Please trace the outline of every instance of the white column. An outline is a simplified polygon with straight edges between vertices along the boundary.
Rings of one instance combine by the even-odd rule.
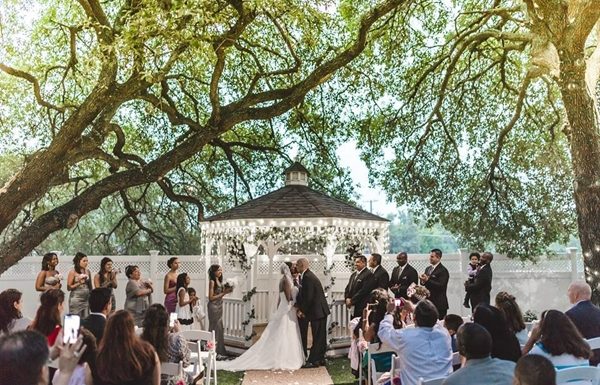
[[[327,238],[326,244],[323,250],[326,259],[325,262],[325,266],[326,270],[330,270],[333,263],[333,259],[338,243],[338,241],[335,236],[329,235]],[[333,289],[330,284],[330,280],[331,278],[332,272],[329,272],[329,275],[326,277],[329,281],[325,283],[325,286],[330,286],[326,293],[329,303],[332,303],[331,293]]]
[[[152,280],[155,289],[157,293],[163,293],[160,289],[162,282],[157,275],[158,265],[158,260],[159,250],[149,250],[150,256],[150,269],[148,278]],[[155,302],[158,299],[156,295],[152,297]]]
[[[575,247],[567,247],[566,251],[571,263],[571,281],[580,280],[582,276],[578,273],[577,268],[577,250],[579,250]]]

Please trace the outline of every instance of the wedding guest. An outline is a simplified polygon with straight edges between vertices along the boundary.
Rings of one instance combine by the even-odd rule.
[[[123,310],[118,310],[108,318],[103,339],[99,345],[96,361],[96,369],[93,373],[93,385],[120,385],[128,384],[160,385],[160,362],[154,348],[149,343],[138,338],[135,332],[134,320],[130,312]]]
[[[501,290],[496,296],[495,301],[495,307],[501,310],[505,317],[509,330],[514,333],[518,340],[520,345],[524,345],[528,339],[528,333],[522,313],[516,301],[515,297]]]
[[[177,282],[179,263],[179,259],[176,257],[172,257],[167,261],[167,265],[170,270],[166,274],[164,278],[163,291],[165,295],[164,303],[165,307],[169,313],[176,312],[177,296],[176,292],[177,288]]]
[[[546,357],[538,355],[525,355],[519,359],[516,365],[514,373],[514,380],[513,385],[556,385],[556,376],[554,367],[550,361]]]
[[[462,317],[458,315],[454,314],[449,314],[444,317],[444,326],[448,332],[451,337],[451,341],[452,351],[454,352],[458,351],[457,339],[456,334],[461,325],[463,325],[464,321]]]
[[[80,329],[79,334],[86,348],[84,352],[80,355],[76,366],[71,375],[68,385],[93,385],[92,372],[95,368],[95,363],[97,351],[97,344],[94,336],[88,329]],[[62,370],[60,368],[53,374],[52,384],[56,384],[56,381],[60,378]]]
[[[469,256],[469,263],[467,266],[467,282],[471,283],[474,282],[475,277],[477,273],[477,269],[479,265],[480,254],[477,252],[472,252]],[[463,306],[467,308],[471,308],[470,303],[470,292],[465,289],[465,298],[464,296]]]
[[[381,288],[387,290],[389,286],[389,275],[386,269],[381,265],[382,261],[382,255],[377,253],[372,253],[368,261],[368,265],[373,275],[374,285],[373,283],[373,288]]]
[[[512,385],[515,362],[503,360],[496,358],[492,358],[490,355],[492,347],[492,338],[488,331],[481,325],[474,323],[469,323],[460,327],[457,334],[457,339],[460,355],[467,359],[464,366],[451,374],[442,382],[442,385]]]
[[[129,280],[126,287],[126,300],[124,309],[130,312],[134,319],[136,326],[141,326],[144,316],[144,314],[152,302],[153,284],[149,281],[145,281],[141,279],[141,273],[139,267],[135,265],[130,265],[126,267],[125,274]]]
[[[104,287],[96,288],[91,291],[89,300],[90,312],[89,316],[81,321],[81,326],[89,330],[94,336],[98,345],[102,339],[104,332],[107,317],[111,310],[111,289]]]
[[[591,289],[589,284],[584,281],[576,281],[570,284],[567,293],[570,302],[573,306],[568,310],[565,313],[573,322],[584,338],[588,339],[598,337],[600,337],[600,309],[591,302]],[[597,366],[600,362],[600,349],[596,349],[593,356],[590,360],[590,365]]]
[[[84,254],[78,251],[73,258],[74,267],[73,270],[69,271],[67,281],[67,288],[70,292],[69,299],[69,312],[72,314],[76,314],[83,318],[87,317],[89,313],[89,303],[88,305],[89,294],[92,289],[92,285],[91,272],[87,269],[88,263],[88,257]]]
[[[24,330],[0,336],[0,385],[49,385],[48,361],[50,354],[46,339],[43,335],[38,332],[29,330]],[[78,358],[85,351],[86,347],[82,345],[82,340],[78,339],[77,343],[62,347],[59,353],[59,364],[62,372],[52,385],[67,385],[77,364]]]
[[[541,355],[549,359],[554,366],[556,370],[579,366],[589,366],[589,360],[592,356],[592,352],[589,346],[568,316],[557,310],[549,310],[545,312],[540,323],[532,332],[530,341],[537,341],[528,354],[534,354]]]
[[[493,254],[489,252],[484,252],[480,258],[479,266],[477,268],[477,272],[472,282],[464,282],[465,290],[470,293],[471,308],[474,310],[479,304],[483,304],[490,305],[490,295],[492,284],[492,279],[493,275],[491,265],[493,258]]]
[[[0,292],[0,336],[17,331],[26,329],[32,321],[22,315],[22,293],[15,289],[8,289]]]
[[[35,286],[36,290],[42,292],[51,289],[61,289],[60,275],[56,268],[59,262],[57,254],[51,252],[43,255],[41,266],[41,270],[38,274],[36,279]]]
[[[209,292],[208,297],[209,301],[207,305],[207,310],[209,321],[209,331],[215,331],[216,346],[217,360],[225,359],[228,354],[225,348],[223,317],[223,297],[234,290],[231,288],[225,288],[223,284],[223,271],[220,265],[215,264],[210,266],[208,273],[209,277]]]
[[[483,326],[489,332],[492,337],[492,348],[491,357],[517,362],[521,355],[520,345],[515,335],[509,329],[503,314],[499,309],[482,303],[477,306],[473,315],[473,321]]]
[[[114,291],[118,286],[116,277],[119,272],[118,270],[113,268],[113,261],[107,257],[103,257],[100,263],[100,271],[95,275],[94,280],[94,286],[97,288],[101,287],[110,289],[111,301],[111,307],[110,311],[113,312],[116,310],[116,301]]]
[[[452,354],[450,338],[446,330],[436,324],[439,317],[436,306],[429,300],[421,300],[414,309],[415,327],[411,328],[394,329],[393,324],[394,319],[393,314],[396,308],[394,299],[390,299],[387,305],[387,313],[380,324],[378,335],[382,342],[391,346],[397,354],[400,362],[400,380],[402,384],[417,384],[421,377],[425,380],[447,376],[452,370]],[[413,307],[407,301],[406,306]]]
[[[378,335],[380,324],[386,314],[386,310],[389,297],[387,291],[382,288],[377,288],[372,291],[369,296],[367,305],[363,311],[363,315],[361,320],[362,324],[357,325],[363,330],[363,337],[369,344],[378,344],[381,348],[381,341]],[[377,372],[384,372],[390,370],[392,352],[379,353],[376,351],[368,351],[363,356],[363,371],[365,374],[371,358],[374,360]],[[395,320],[393,328],[398,329],[397,324]]]
[[[356,255],[354,258],[354,264],[355,270],[352,274],[346,287],[344,295],[346,306],[353,309],[352,317],[361,317],[364,309],[366,305],[369,294],[374,287],[373,275],[367,267],[367,258],[363,255]]]
[[[63,291],[58,289],[51,289],[44,292],[40,297],[40,305],[37,310],[36,315],[29,327],[30,330],[38,331],[47,337],[47,342],[49,346],[53,346],[55,343],[62,326],[62,316],[64,309],[64,300],[65,296]]]
[[[144,328],[141,338],[153,346],[160,361],[165,362],[178,363],[182,360],[184,368],[190,365],[190,351],[185,340],[179,333],[179,324],[175,322],[174,332],[169,332],[169,314],[163,305],[159,304],[152,304],[147,311],[143,323]],[[166,375],[161,375],[162,380],[161,382],[165,383],[174,378]],[[186,372],[186,384],[192,384],[192,378],[190,374]]]
[[[407,290],[413,282],[416,286],[418,282],[418,274],[415,268],[408,264],[408,257],[406,252],[400,252],[396,257],[397,265],[392,272],[389,283],[390,289],[394,294],[396,298],[402,297],[403,298],[408,299]]]
[[[449,278],[449,272],[441,262],[442,252],[440,249],[432,249],[430,253],[430,265],[426,268],[425,273],[420,275],[421,284],[425,286],[430,292],[430,296],[429,300],[435,305],[438,312],[439,320],[442,320],[447,313],[448,308],[447,289]]]
[[[193,319],[192,311],[190,305],[197,300],[195,297],[190,296],[187,290],[191,280],[187,273],[180,273],[177,278],[177,284],[176,288],[177,298],[176,311],[178,320],[181,326],[181,330],[191,330],[192,325],[194,320]]]

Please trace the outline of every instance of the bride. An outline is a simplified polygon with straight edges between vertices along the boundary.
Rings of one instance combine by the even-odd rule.
[[[239,357],[231,361],[224,362],[220,361],[218,365],[219,370],[235,371],[254,370],[269,370],[273,369],[292,370],[300,369],[304,362],[304,356],[295,308],[294,305],[298,289],[294,287],[290,268],[284,263],[279,270],[283,275],[279,283],[279,300],[277,310],[271,317],[267,326],[258,341]]]

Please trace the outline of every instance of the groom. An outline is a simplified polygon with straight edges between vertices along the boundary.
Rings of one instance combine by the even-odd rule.
[[[325,297],[321,282],[309,268],[309,261],[305,258],[301,258],[297,260],[296,267],[300,275],[300,287],[296,305],[300,331],[305,357],[307,352],[307,341],[308,323],[310,322],[311,330],[313,341],[307,361],[303,368],[312,368],[325,365],[325,356],[327,344],[327,317],[330,313],[329,307]]]

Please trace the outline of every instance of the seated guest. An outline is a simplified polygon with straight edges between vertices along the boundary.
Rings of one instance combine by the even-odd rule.
[[[492,337],[492,348],[491,357],[515,362],[521,357],[521,350],[520,345],[515,335],[509,329],[507,325],[502,312],[498,309],[489,305],[483,304],[479,304],[475,309],[473,316],[474,322],[480,324],[489,332]]]
[[[0,293],[0,335],[7,334],[12,332],[26,329],[32,321],[23,316],[21,312],[22,306],[22,293],[15,289],[7,289]]]
[[[95,364],[97,349],[96,339],[90,331],[85,329],[80,329],[79,333],[86,348],[84,352],[80,355],[76,366],[71,375],[69,385],[93,385],[92,375],[92,371],[95,370]],[[59,368],[54,374],[52,384],[55,384],[60,377],[62,372]]]
[[[555,370],[551,362],[545,357],[538,355],[527,355],[520,358],[517,363],[515,368],[513,385],[556,385],[556,377]]]
[[[592,354],[591,349],[568,316],[557,310],[548,310],[545,313],[538,327],[534,328],[529,344],[533,341],[537,341],[529,353],[541,355],[549,359],[557,370],[579,366],[589,366],[589,360]]]
[[[127,310],[118,310],[108,318],[103,338],[99,346],[96,361],[96,370],[92,372],[94,385],[160,385],[160,362],[154,348],[148,343],[139,339],[135,333],[134,319]]]
[[[464,322],[461,316],[454,314],[449,314],[444,317],[444,326],[447,330],[451,337],[451,344],[453,353],[458,351],[456,339],[456,333],[459,328]]]
[[[600,309],[591,302],[591,287],[584,281],[575,281],[568,287],[568,297],[573,307],[564,313],[573,321],[573,322],[585,339],[600,337]],[[590,360],[590,365],[597,366],[600,362],[600,348],[593,351],[593,356]]]
[[[394,319],[393,314],[396,308],[394,300],[390,299],[387,305],[387,313],[380,324],[378,335],[381,341],[391,346],[398,355],[401,384],[417,384],[421,376],[424,380],[448,376],[452,371],[452,354],[450,338],[446,330],[437,325],[439,314],[434,304],[428,300],[423,300],[419,302],[414,310],[415,328],[394,329],[393,325]],[[411,304],[407,302],[406,306],[410,308]]]
[[[40,299],[41,303],[37,310],[36,315],[29,327],[29,329],[38,331],[47,337],[48,343],[49,346],[53,346],[62,327],[62,316],[64,309],[64,301],[65,295],[63,291],[59,289],[49,289],[41,294]]]
[[[97,345],[101,341],[104,331],[107,316],[110,312],[112,307],[111,289],[105,287],[101,288],[96,288],[91,291],[89,299],[90,315],[81,321],[81,325],[92,333],[96,339]]]
[[[386,314],[386,309],[389,298],[388,293],[386,289],[377,288],[370,293],[367,303],[367,305],[363,311],[363,317],[361,318],[362,326],[360,323],[357,327],[363,329],[363,336],[367,343],[378,344],[381,348],[381,341],[377,334],[379,330],[380,323]],[[371,359],[375,361],[376,368],[378,372],[390,371],[392,352],[378,353],[376,350],[367,352],[363,357],[363,371],[366,371]],[[397,323],[395,322],[394,327],[397,328]]]
[[[50,354],[46,337],[37,331],[23,330],[0,336],[0,385],[47,385],[49,381],[48,367],[47,365]],[[82,354],[85,349],[80,338],[77,343],[61,347],[60,351],[59,362],[62,372],[54,381],[53,385],[67,385],[77,364],[78,356]]]
[[[186,367],[190,364],[190,351],[184,338],[177,332],[169,333],[169,314],[166,309],[162,304],[153,304],[147,309],[143,323],[143,332],[141,338],[149,343],[154,347],[161,362],[165,362],[178,363],[183,360],[183,366]],[[171,379],[167,375],[161,375],[161,384],[167,384]],[[192,379],[187,372],[187,384],[192,384]],[[175,322],[175,331],[179,331],[179,323]]]
[[[495,300],[495,307],[501,310],[506,320],[509,330],[514,333],[521,345],[524,345],[528,339],[528,334],[522,313],[514,297],[506,292],[502,291],[497,294]]]
[[[466,358],[466,363],[462,368],[451,374],[443,381],[442,385],[477,385],[481,384],[490,385],[512,385],[513,373],[515,366],[514,362],[490,357],[492,346],[492,338],[488,331],[481,325],[474,323],[469,323],[460,327],[457,334],[457,339],[460,355]]]

